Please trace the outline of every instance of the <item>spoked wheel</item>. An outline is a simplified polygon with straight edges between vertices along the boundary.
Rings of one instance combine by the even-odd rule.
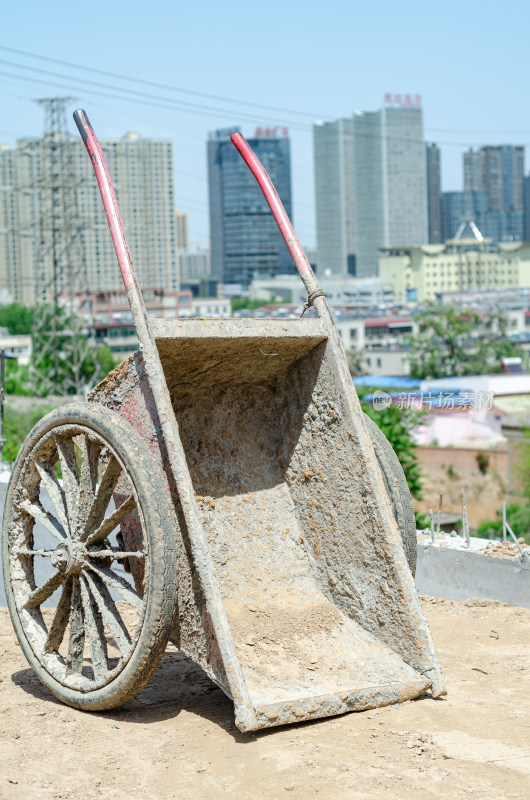
[[[130,700],[147,682],[164,652],[176,611],[177,593],[174,513],[168,493],[160,490],[167,482],[143,440],[121,416],[95,404],[69,404],[47,415],[31,431],[17,460],[6,498],[3,528],[3,563],[7,600],[15,629],[25,655],[42,682],[59,698],[70,705],[91,710],[109,709]]]

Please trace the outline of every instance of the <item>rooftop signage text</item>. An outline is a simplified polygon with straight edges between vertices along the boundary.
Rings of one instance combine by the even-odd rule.
[[[410,108],[419,109],[422,107],[421,94],[398,94],[386,93],[384,96],[384,103],[387,105],[395,106],[403,108]]]
[[[281,136],[286,137],[289,135],[288,127],[284,126],[277,127],[265,127],[257,126],[255,132],[255,138],[262,138],[264,137],[277,138]]]

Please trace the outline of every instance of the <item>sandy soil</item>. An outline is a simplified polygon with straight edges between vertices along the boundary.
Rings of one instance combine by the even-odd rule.
[[[134,701],[110,713],[86,714],[64,706],[50,696],[28,667],[15,640],[6,608],[0,610],[0,794],[2,800],[94,799],[131,800],[138,798],[198,800],[208,796],[219,798],[304,798],[401,798],[408,800],[474,797],[489,800],[530,796],[530,611],[482,599],[462,603],[424,598],[423,604],[442,660],[449,696],[434,702],[429,696],[402,705],[244,735],[234,728],[232,703],[195,667],[170,648],[152,681]]]

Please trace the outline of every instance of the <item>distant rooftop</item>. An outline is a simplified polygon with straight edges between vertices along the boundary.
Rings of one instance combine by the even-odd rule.
[[[455,236],[453,241],[473,241],[484,242],[484,238],[475,223],[473,219],[466,219],[461,224]]]

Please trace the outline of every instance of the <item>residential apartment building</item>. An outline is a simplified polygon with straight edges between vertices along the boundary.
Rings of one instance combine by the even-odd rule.
[[[189,235],[188,214],[177,209],[175,211],[175,241],[177,250],[189,250]]]
[[[268,276],[292,272],[294,268],[288,251],[260,188],[230,139],[230,135],[238,129],[232,128],[211,132],[207,145],[211,250],[211,277],[225,283],[248,285],[256,274]],[[250,146],[263,164],[274,184],[288,215],[292,220],[291,189],[290,141],[286,128],[258,128],[254,137],[248,140]]]
[[[54,264],[58,267],[58,291],[67,290],[64,281],[66,252],[80,278],[79,286],[90,291],[118,289],[121,284],[121,278],[92,166],[81,140],[73,139],[67,143],[76,189],[75,194],[68,190],[68,202],[57,177],[51,174],[50,140],[43,138],[30,138],[17,141],[16,147],[0,146],[0,289],[7,289],[14,300],[30,306],[36,301],[36,286],[41,286],[40,297],[49,297]],[[101,141],[120,207],[131,251],[141,285],[163,287],[176,292],[179,282],[175,233],[173,145],[169,140],[145,139],[136,133],[127,133],[122,139]],[[55,186],[53,202],[62,208],[59,216],[51,214],[51,186]],[[52,224],[58,227],[55,236],[51,231]]]
[[[497,241],[521,241],[525,235],[524,206],[524,146],[502,145],[498,146],[485,146],[479,149],[470,149],[463,154],[464,192],[486,192],[487,206],[485,219],[481,222],[483,234]],[[479,212],[474,208],[470,210],[476,220]]]
[[[210,250],[198,248],[184,251],[179,251],[178,255],[179,271],[181,284],[183,285],[209,277],[210,273]]]
[[[471,149],[463,154],[464,184],[464,191],[485,190],[488,195],[488,210],[494,212],[519,212],[523,211],[524,146],[502,145],[498,146],[486,146],[479,149]]]

